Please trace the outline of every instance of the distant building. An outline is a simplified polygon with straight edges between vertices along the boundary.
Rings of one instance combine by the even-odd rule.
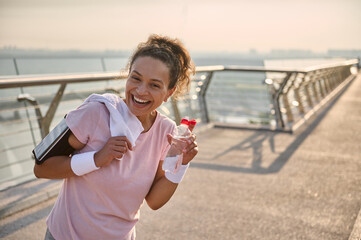
[[[275,58],[307,58],[320,57],[320,54],[317,54],[311,51],[312,50],[296,49],[274,49],[268,54],[271,56]]]
[[[343,49],[330,49],[329,51],[328,49],[327,55],[331,57],[336,57],[353,58],[360,58],[361,56],[361,49],[353,49],[349,50]]]

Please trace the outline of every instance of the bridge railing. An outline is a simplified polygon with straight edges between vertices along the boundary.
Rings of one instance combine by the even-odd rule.
[[[358,70],[359,59],[350,59],[342,62],[309,67],[302,69],[278,68],[252,67],[228,66],[210,66],[197,68],[198,72],[206,73],[200,77],[199,97],[203,122],[222,122],[241,125],[256,125],[266,128],[278,130],[287,130],[291,131],[309,118],[311,114],[328,100],[332,91],[346,83],[354,77]],[[263,118],[254,118],[249,114],[245,114],[249,119],[239,119],[233,122],[228,120],[224,121],[226,112],[219,110],[219,114],[215,113],[214,107],[210,105],[210,101],[207,96],[215,74],[220,73],[231,72],[244,73],[257,74],[261,77],[257,81],[261,79],[265,86],[263,88],[261,84],[256,85],[258,91],[263,90],[265,99],[269,98],[269,105],[266,100],[257,103],[263,103],[265,110],[256,112],[259,115],[263,115]],[[255,86],[242,84],[240,88],[236,89],[236,85],[224,92],[224,98],[232,99],[230,103],[224,102],[219,103],[221,109],[227,108],[236,109],[242,102],[250,102],[249,96],[244,94],[245,97],[239,101],[235,101],[234,90],[239,96],[241,93],[241,88],[251,91],[255,89]],[[219,87],[212,90],[217,92],[222,86],[228,84],[222,79],[218,83]],[[235,114],[239,116],[248,111],[239,111]],[[242,79],[236,79],[238,83]]]
[[[328,100],[333,92],[347,83],[357,72],[358,59],[352,59],[335,64],[324,65],[301,69],[253,67],[229,66],[213,66],[197,67],[195,77],[189,94],[178,100],[173,99],[160,107],[159,111],[180,123],[180,117],[186,116],[197,119],[200,124],[206,124],[210,123],[252,127],[259,127],[277,130],[291,130],[306,120],[322,104]],[[0,160],[0,189],[33,178],[32,170],[33,164],[31,152],[34,147],[57,123],[69,111],[82,103],[86,97],[93,93],[113,92],[123,95],[127,76],[126,72],[110,73],[22,76],[0,77]]]

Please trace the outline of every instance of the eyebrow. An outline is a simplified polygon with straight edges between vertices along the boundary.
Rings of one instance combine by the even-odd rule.
[[[164,84],[163,81],[162,81],[158,79],[151,79],[152,81],[156,81],[160,83]],[[143,76],[143,75],[136,70],[131,71],[134,72],[138,75]]]

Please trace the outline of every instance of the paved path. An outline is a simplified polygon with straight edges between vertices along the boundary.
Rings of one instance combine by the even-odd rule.
[[[240,130],[221,128],[213,128],[198,134],[200,153],[189,169],[186,177],[169,203],[159,211],[152,211],[146,205],[142,208],[141,220],[137,226],[137,239],[191,239],[304,239],[360,239],[361,223],[361,215],[358,219],[361,203],[361,75],[359,75],[339,98],[334,102],[313,121],[294,134],[278,133],[267,131]],[[54,203],[54,198],[44,203],[43,207],[32,208],[0,220],[0,236],[9,239],[39,239],[38,235],[29,234],[29,226],[33,226],[34,231],[42,233],[45,228],[45,217]],[[56,182],[51,187],[43,189],[50,197],[53,189],[60,184]],[[1,191],[0,199],[6,199]]]

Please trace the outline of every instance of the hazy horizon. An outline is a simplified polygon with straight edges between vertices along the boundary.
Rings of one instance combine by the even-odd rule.
[[[0,0],[0,27],[1,31],[0,48],[7,46],[15,46],[21,49],[75,50],[84,51],[133,50],[139,42],[146,40],[149,34],[154,33],[176,37],[182,40],[191,52],[242,53],[254,52],[267,53],[273,50],[307,50],[317,53],[323,53],[332,49],[361,50],[361,13],[361,0],[317,0],[275,0],[271,1],[263,0],[256,0],[244,2],[235,0],[226,0],[221,2],[213,0],[206,0],[193,1],[185,0],[181,2],[161,0],[149,1],[142,0],[134,1],[111,0],[97,1],[75,0],[52,1],[48,0]]]

